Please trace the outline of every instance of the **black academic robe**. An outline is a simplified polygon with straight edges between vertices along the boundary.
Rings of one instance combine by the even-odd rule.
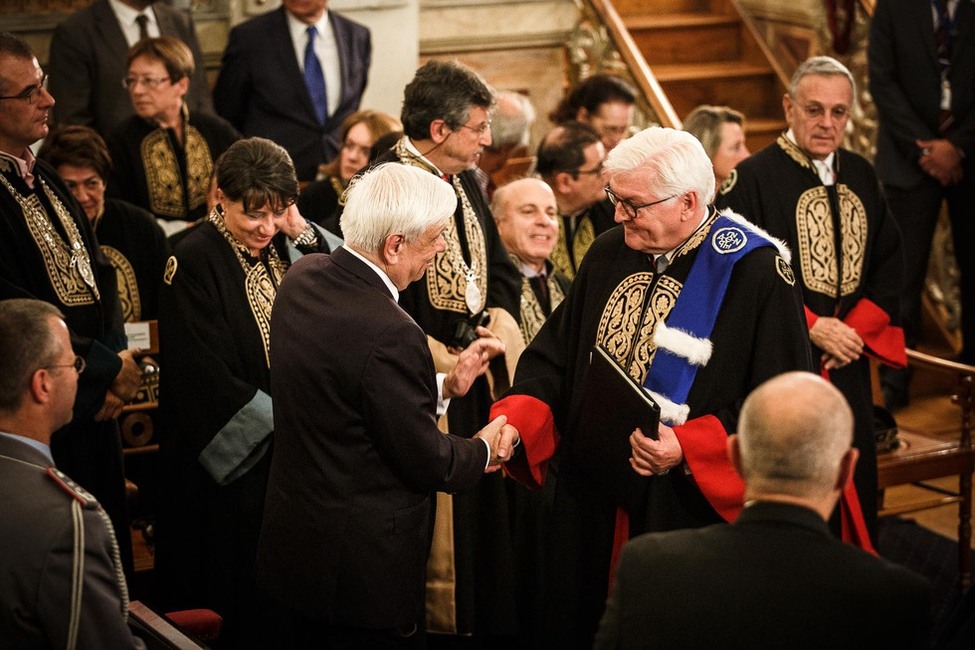
[[[108,191],[110,195],[127,201],[151,212],[160,220],[194,221],[207,215],[207,195],[215,161],[232,143],[241,138],[240,134],[223,118],[205,113],[184,113],[184,142],[179,144],[172,129],[163,129],[137,116],[128,118],[115,127],[107,139],[113,165]]]
[[[576,430],[575,419],[584,396],[584,382],[593,344],[605,349],[641,384],[656,357],[655,330],[666,321],[702,247],[710,244],[713,216],[675,252],[673,260],[663,274],[656,274],[650,257],[626,246],[622,229],[612,229],[594,242],[564,302],[557,308],[521,356],[512,389],[492,408],[492,416],[505,414],[522,435],[518,453],[506,464],[506,471],[531,487],[545,484],[548,459],[557,450],[559,462],[548,548],[550,553],[546,576],[545,637],[552,647],[589,648],[605,603],[614,549],[628,536],[648,531],[695,527],[734,518],[742,506],[743,486],[726,459],[726,436],[736,430],[738,411],[746,395],[760,383],[780,372],[811,369],[806,331],[799,294],[787,265],[772,246],[757,248],[740,259],[734,267],[710,337],[714,349],[706,365],[698,369],[686,401],[689,410],[686,423],[673,427],[684,452],[684,464],[663,475],[644,480],[642,505],[627,516],[586,472],[587,461],[573,455],[579,440],[595,434]]]
[[[783,135],[774,143],[738,165],[732,180],[724,185],[716,202],[744,214],[771,234],[784,240],[793,251],[792,265],[802,291],[808,327],[812,327],[819,316],[836,317],[855,329],[865,343],[865,354],[858,361],[828,373],[828,378],[842,391],[853,409],[855,421],[855,445],[860,453],[854,481],[869,533],[875,539],[877,500],[876,446],[873,430],[873,406],[868,357],[899,368],[906,364],[903,332],[899,326],[903,263],[900,237],[870,163],[855,153],[840,148],[835,155],[836,185],[825,187],[808,157]],[[812,347],[813,360],[818,364],[823,350]]]
[[[345,190],[342,181],[336,176],[329,177],[309,184],[302,189],[296,202],[301,215],[334,233],[341,235],[341,231],[338,225],[338,220],[335,216],[341,194]]]
[[[431,630],[465,634],[513,634],[517,632],[516,603],[509,595],[514,593],[515,570],[508,514],[508,501],[502,475],[495,473],[485,476],[474,491],[452,496],[453,540],[447,543],[453,550],[453,576],[443,579],[432,579],[428,587],[428,602],[435,612],[449,612],[456,606],[455,614],[427,618]],[[485,308],[501,308],[517,320],[520,301],[520,275],[502,244],[489,208],[471,170],[458,174],[461,189],[475,214],[480,233],[470,238],[465,230],[461,200],[455,213],[455,245],[459,245],[466,263],[471,264],[472,258],[486,267]],[[400,304],[430,337],[443,346],[451,342],[457,323],[472,316],[465,305],[464,294],[467,282],[444,251],[435,258],[425,278],[411,284],[400,294]],[[452,399],[447,413],[449,433],[469,438],[486,424],[492,398],[487,380],[483,377],[478,379],[464,397]],[[400,161],[394,149],[376,162]],[[472,252],[471,239],[481,242],[480,249]],[[438,519],[445,513],[438,511]]]
[[[119,298],[124,321],[154,320],[158,318],[158,296],[164,268],[170,253],[170,249],[165,234],[150,213],[122,200],[107,198],[105,202],[104,214],[96,222],[96,232],[101,249],[116,271]]]
[[[580,264],[596,237],[617,225],[615,221],[615,209],[607,198],[592,205],[574,217],[566,216],[560,217],[560,232],[556,245],[549,257],[559,271],[567,276],[570,280],[575,277]]]
[[[286,239],[279,233],[272,242],[279,254],[279,273],[268,272],[269,284],[247,284],[241,260],[210,218],[196,227],[177,245],[166,266],[160,298],[159,333],[167,364],[160,376],[160,410],[165,432],[160,447],[167,498],[159,513],[156,563],[166,608],[207,607],[224,616],[224,637],[232,647],[245,647],[250,624],[259,616],[262,603],[253,586],[253,572],[271,455],[273,426],[268,349],[271,301],[291,256]],[[244,262],[274,268],[266,253],[259,262],[245,255]]]
[[[21,178],[13,159],[0,154],[0,172],[13,191],[25,198],[36,197],[48,223],[53,225],[55,238],[67,243],[72,240],[63,223],[70,223],[91,265],[95,287],[88,286],[77,273],[66,255],[46,245],[43,233],[36,227],[33,236],[21,205],[6,186],[0,188],[0,299],[32,298],[51,303],[64,313],[75,353],[85,358],[86,370],[80,375],[72,422],[52,436],[52,453],[59,467],[95,496],[109,514],[117,533],[126,569],[131,571],[131,547],[129,540],[121,443],[116,422],[95,422],[93,418],[103,405],[105,394],[122,367],[118,353],[126,344],[117,292],[115,271],[98,247],[90,222],[54,170],[40,159],[34,165],[35,185],[32,191]],[[65,222],[55,216],[63,210]]]

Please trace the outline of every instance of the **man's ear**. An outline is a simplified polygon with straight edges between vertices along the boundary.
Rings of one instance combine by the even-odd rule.
[[[571,173],[563,171],[564,172],[557,172],[554,177],[553,189],[558,193],[563,194],[569,194],[572,190],[572,182],[575,180]]]
[[[840,467],[836,482],[834,486],[834,490],[843,491],[848,483],[852,481],[859,454],[859,451],[855,448],[851,447],[843,456],[840,463]]]
[[[589,111],[584,107],[579,107],[576,114],[575,119],[580,122],[584,123],[588,123],[589,115]]]
[[[50,400],[53,380],[53,376],[49,370],[41,368],[34,372],[31,378],[29,386],[31,399],[36,403],[41,404],[45,404]]]
[[[737,434],[733,434],[728,437],[726,444],[727,454],[729,459],[734,469],[738,475],[743,477],[743,473],[741,463],[740,446],[739,439]]]
[[[693,191],[689,191],[680,196],[679,199],[682,204],[682,218],[686,221],[693,217],[697,216],[698,212],[699,198],[697,192]]]
[[[398,261],[405,239],[402,234],[394,233],[386,237],[383,243],[381,254],[387,265],[395,265]]]
[[[441,119],[437,119],[430,122],[429,133],[430,139],[437,144],[439,144],[446,140],[447,138],[453,131],[445,121]]]

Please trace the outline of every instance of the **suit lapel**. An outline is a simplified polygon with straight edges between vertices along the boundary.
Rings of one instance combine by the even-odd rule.
[[[285,10],[282,6],[277,11],[277,19],[272,22],[268,40],[272,43],[281,43],[282,47],[276,47],[278,69],[284,72],[285,76],[290,79],[286,82],[293,87],[302,89],[297,93],[301,98],[303,116],[307,122],[318,126],[318,122],[312,101],[308,92],[303,74],[296,58]]]
[[[906,7],[904,10],[912,14],[915,27],[918,31],[926,53],[932,63],[937,67],[937,54],[934,33],[934,24],[932,16],[932,8],[930,0],[913,0],[913,1],[905,3]]]
[[[331,254],[332,262],[355,275],[371,286],[379,290],[392,300],[392,295],[385,283],[374,270],[368,266],[357,257],[351,253],[343,246],[337,249]]]
[[[111,58],[120,61],[120,67],[125,69],[125,62],[129,48],[123,32],[118,20],[107,0],[104,0],[95,6],[93,13],[95,20],[95,27],[105,48],[109,50]]]
[[[347,99],[346,94],[352,85],[351,74],[349,67],[353,59],[353,55],[349,38],[350,34],[342,26],[334,12],[329,11],[329,23],[336,43],[336,47],[339,57],[339,61],[341,73],[340,86],[340,100],[338,104],[340,106],[345,103]]]
[[[972,31],[975,30],[975,2],[964,0],[959,0],[954,17],[955,31],[955,38],[952,51],[952,58],[953,62],[958,59],[963,50],[967,39],[971,37]]]

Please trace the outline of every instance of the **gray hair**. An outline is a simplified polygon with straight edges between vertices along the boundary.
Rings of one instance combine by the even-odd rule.
[[[496,105],[492,117],[492,143],[487,149],[497,151],[508,147],[527,146],[529,142],[530,130],[536,116],[535,110],[530,101],[525,95],[512,91],[501,91],[496,94]]]
[[[415,240],[431,227],[438,225],[446,226],[456,210],[457,199],[452,186],[433,174],[414,167],[397,163],[384,163],[374,167],[354,179],[346,191],[346,203],[339,222],[347,244],[361,251],[375,253],[380,251],[387,237],[393,234],[402,234],[407,241]]]
[[[853,414],[845,398],[838,389],[817,375],[807,372],[790,372],[768,380],[753,391],[744,402],[738,422],[738,435],[743,477],[751,489],[766,493],[786,494],[799,497],[816,497],[826,495],[835,484],[842,458],[850,448],[853,437]]]
[[[430,124],[435,120],[442,120],[452,129],[457,129],[466,123],[474,106],[490,109],[494,101],[493,91],[477,73],[458,62],[430,60],[416,72],[415,78],[405,87],[401,117],[404,133],[412,139],[424,140],[430,137]]]
[[[856,86],[855,81],[849,69],[837,60],[828,56],[816,56],[808,59],[799,65],[791,78],[788,90],[789,97],[795,98],[798,86],[803,77],[811,75],[838,76],[844,76],[850,84],[853,98],[856,98]]]
[[[14,412],[20,407],[24,393],[35,371],[55,362],[63,351],[57,338],[48,323],[50,318],[64,319],[62,312],[49,303],[33,299],[8,299],[0,302],[0,412]]]
[[[698,138],[710,158],[714,157],[721,145],[721,127],[726,123],[731,123],[743,126],[744,122],[744,116],[741,112],[726,106],[698,105],[686,117],[683,123],[683,130]]]
[[[603,165],[609,174],[632,171],[639,168],[646,173],[647,188],[660,195],[677,195],[692,191],[696,193],[701,204],[706,205],[712,201],[715,190],[715,179],[711,161],[699,140],[689,133],[665,127],[650,127],[621,142],[608,155]]]

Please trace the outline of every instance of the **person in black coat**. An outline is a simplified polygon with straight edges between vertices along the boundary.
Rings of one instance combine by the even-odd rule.
[[[271,322],[271,385],[275,398],[275,444],[257,562],[258,580],[286,610],[282,647],[402,647],[418,640],[425,624],[424,573],[432,537],[435,491],[455,492],[474,488],[490,463],[508,457],[515,432],[499,417],[469,439],[441,433],[435,417],[445,409],[444,400],[463,395],[504,347],[496,338],[480,338],[459,355],[454,370],[438,378],[423,330],[397,303],[401,291],[423,276],[437,253],[444,250],[443,234],[456,202],[452,189],[427,171],[392,163],[368,172],[350,188],[343,223],[347,243],[330,255],[310,255],[296,263],[280,288]]]
[[[931,615],[930,586],[920,575],[835,539],[825,523],[851,477],[859,454],[852,446],[853,414],[839,390],[810,372],[791,372],[769,380],[752,392],[742,407],[737,434],[729,437],[728,454],[745,483],[745,508],[735,522],[699,529],[647,534],[625,544],[595,644],[596,649],[670,647],[693,648],[925,648]]]

